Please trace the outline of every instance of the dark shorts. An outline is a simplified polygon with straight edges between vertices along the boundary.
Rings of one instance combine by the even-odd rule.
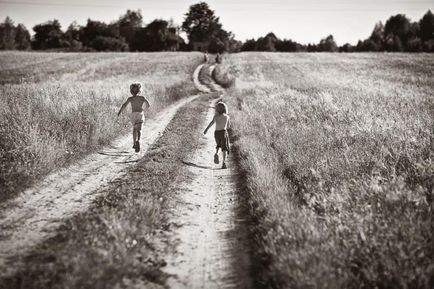
[[[219,131],[215,131],[214,135],[215,137],[216,145],[216,149],[219,148],[223,149],[221,150],[229,152],[229,148],[230,146],[229,142],[229,138],[227,130],[217,130]]]

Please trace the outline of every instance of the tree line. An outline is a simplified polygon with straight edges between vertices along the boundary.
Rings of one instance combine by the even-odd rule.
[[[389,18],[384,25],[380,22],[376,24],[370,36],[365,40],[359,40],[355,46],[348,43],[341,46],[337,45],[332,34],[323,39],[317,44],[312,44],[304,45],[291,40],[285,39],[281,40],[273,33],[269,33],[265,36],[257,39],[250,39],[243,43],[240,51],[268,51],[291,52],[366,52],[370,51],[375,52],[385,51],[392,52],[434,52],[434,15],[429,9],[424,16],[417,22],[411,22],[405,15],[401,14],[396,15]]]
[[[122,15],[118,20],[109,24],[99,21],[88,19],[86,25],[80,26],[75,22],[69,25],[65,32],[62,31],[60,22],[55,19],[33,26],[34,35],[31,39],[29,33],[21,23],[16,27],[8,16],[4,22],[0,24],[0,49],[41,50],[55,49],[69,51],[172,51],[185,49],[186,44],[182,37],[179,36],[178,29],[172,22],[159,19],[153,21],[147,25],[143,27],[143,18],[140,11],[127,10],[126,14]]]
[[[242,43],[235,40],[232,33],[223,29],[219,19],[204,1],[191,6],[181,26],[176,25],[171,21],[156,19],[147,25],[143,25],[143,18],[140,10],[129,10],[117,20],[108,24],[100,21],[88,19],[86,25],[80,26],[75,22],[69,25],[66,31],[62,31],[61,23],[55,19],[33,26],[34,35],[30,38],[30,34],[23,24],[16,26],[10,17],[6,18],[4,22],[0,24],[0,49],[7,50],[51,50],[74,51],[192,51],[195,43],[205,43],[205,49],[212,53],[228,51],[239,51]],[[188,43],[180,36],[181,32],[186,32],[188,39]]]
[[[352,52],[375,51],[414,52],[434,52],[434,15],[429,9],[419,22],[412,22],[403,14],[391,16],[384,25],[380,22],[375,26],[370,36],[365,40],[360,40],[355,46],[347,43],[339,47],[331,34],[318,43],[305,45],[296,42],[290,39],[279,39],[273,32],[257,39],[248,39],[243,43],[236,40],[233,33],[224,29],[219,19],[205,1],[191,6],[186,14],[181,26],[176,25],[171,21],[156,19],[144,26],[141,11],[128,10],[115,21],[108,24],[103,22],[88,19],[86,25],[81,26],[75,22],[69,25],[67,29],[63,31],[59,21],[55,19],[33,26],[34,33],[33,38],[23,24],[15,25],[11,18],[7,17],[0,25],[0,50],[48,50],[77,51],[184,51],[199,50],[212,52],[266,51],[293,52]],[[188,43],[181,36],[181,32],[186,32]]]

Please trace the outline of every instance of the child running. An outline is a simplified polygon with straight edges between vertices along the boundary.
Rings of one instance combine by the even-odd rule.
[[[140,144],[141,130],[144,120],[144,116],[143,105],[145,104],[147,109],[151,106],[148,101],[145,97],[140,95],[142,86],[140,82],[135,82],[130,85],[130,91],[133,96],[129,97],[121,107],[118,113],[118,117],[127,105],[131,102],[132,111],[130,115],[130,119],[133,127],[133,147],[136,153],[140,151]]]
[[[219,157],[218,153],[220,147],[223,153],[223,158],[222,169],[226,169],[226,157],[229,152],[229,139],[227,129],[230,128],[230,118],[227,112],[228,112],[227,107],[225,103],[220,101],[216,106],[216,113],[214,117],[207,127],[204,131],[204,134],[206,134],[209,128],[215,123],[215,133],[214,135],[216,143],[216,152],[214,156],[214,163],[217,164],[219,163]]]

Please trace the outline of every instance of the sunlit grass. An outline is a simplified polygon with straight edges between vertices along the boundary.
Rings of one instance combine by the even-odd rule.
[[[191,177],[181,161],[197,149],[200,142],[198,136],[203,128],[200,124],[205,120],[210,98],[202,97],[187,104],[178,111],[164,132],[149,149],[142,159],[121,178],[114,180],[110,185],[103,188],[100,195],[87,211],[66,220],[58,231],[56,236],[33,248],[32,253],[23,258],[23,265],[14,276],[0,277],[0,288],[31,288],[35,289],[56,288],[91,288],[95,289],[118,288],[167,288],[165,282],[168,276],[163,269],[166,264],[165,257],[167,253],[173,251],[176,243],[172,242],[170,228],[174,223],[166,214],[181,204],[176,193],[176,184],[184,182]]]
[[[229,57],[230,64],[238,67],[237,87],[228,96],[242,167],[245,171],[250,195],[250,210],[256,225],[253,229],[255,258],[262,261],[255,267],[258,285],[273,288],[382,288],[430,288],[433,284],[434,268],[431,264],[434,258],[433,233],[433,213],[434,151],[433,132],[434,102],[432,95],[434,84],[434,59],[432,55],[386,54],[284,54],[244,53]]]
[[[130,53],[126,54],[116,53],[27,53],[5,52],[0,54],[0,59],[7,69],[0,70],[4,85],[0,85],[0,97],[2,104],[0,108],[0,200],[8,198],[36,179],[84,155],[109,142],[115,137],[127,132],[129,123],[125,113],[118,122],[116,114],[121,103],[130,96],[129,89],[130,82],[139,81],[143,84],[143,94],[151,100],[152,108],[146,113],[148,117],[160,110],[169,103],[182,97],[195,93],[190,74],[200,60],[200,54],[170,53]]]

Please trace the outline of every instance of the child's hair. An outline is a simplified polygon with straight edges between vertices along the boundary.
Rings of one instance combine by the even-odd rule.
[[[142,84],[139,82],[135,82],[130,85],[130,90],[131,94],[139,94],[141,92]]]
[[[228,110],[226,104],[223,102],[221,101],[217,103],[216,107],[216,111],[220,114],[228,113]]]

